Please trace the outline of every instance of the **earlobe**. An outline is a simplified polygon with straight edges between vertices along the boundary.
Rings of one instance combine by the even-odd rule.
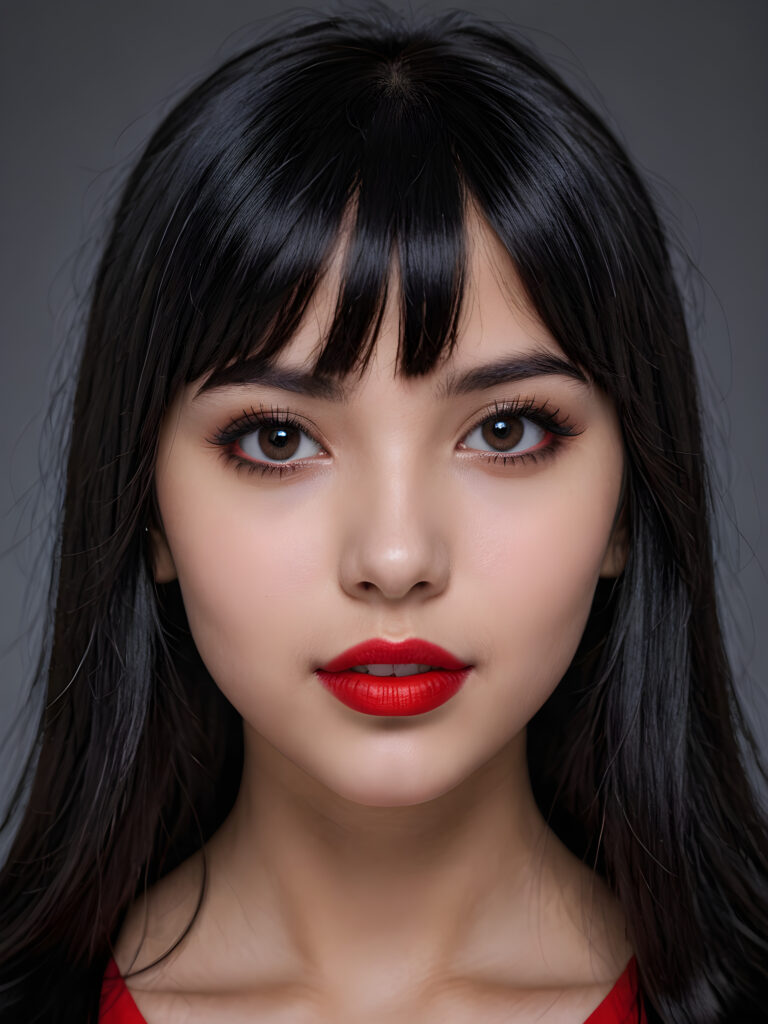
[[[166,583],[174,580],[177,576],[175,565],[164,533],[155,526],[147,527],[152,560],[155,583]]]

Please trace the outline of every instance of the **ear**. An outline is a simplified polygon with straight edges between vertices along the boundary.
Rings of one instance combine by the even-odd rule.
[[[615,522],[604,556],[599,576],[605,578],[611,578],[618,577],[625,568],[629,547],[629,534],[627,521],[626,502],[622,501],[621,510]]]
[[[177,577],[177,571],[163,530],[153,525],[148,527],[149,540],[153,566],[154,578],[156,583],[168,583]]]

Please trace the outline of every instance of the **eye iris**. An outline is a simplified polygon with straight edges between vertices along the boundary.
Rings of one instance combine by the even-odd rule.
[[[521,419],[517,418],[488,420],[482,429],[484,439],[490,444],[501,441],[505,442],[505,446],[502,450],[507,450],[516,446],[520,441],[524,433],[524,429]]]
[[[299,432],[290,426],[280,425],[264,427],[259,431],[259,442],[265,454],[272,458],[288,458],[295,453],[300,443]],[[294,437],[289,436],[293,431]]]

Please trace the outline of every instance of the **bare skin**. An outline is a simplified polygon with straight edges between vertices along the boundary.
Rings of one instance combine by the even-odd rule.
[[[195,643],[217,683],[243,716],[246,753],[242,787],[231,815],[206,847],[210,886],[191,934],[162,964],[127,980],[134,999],[148,1023],[285,1021],[318,1024],[456,1024],[503,1021],[582,1022],[610,990],[632,954],[621,909],[605,885],[560,843],[535,806],[525,762],[525,725],[560,681],[578,646],[599,576],[618,576],[626,560],[626,534],[615,524],[623,459],[620,430],[611,402],[594,387],[557,374],[504,384],[444,400],[434,389],[449,373],[531,350],[564,355],[526,307],[499,240],[476,217],[472,224],[470,280],[458,348],[431,376],[408,382],[394,374],[398,319],[390,305],[372,362],[345,404],[254,385],[178,396],[161,435],[156,481],[163,528],[152,533],[158,582],[178,577]],[[318,683],[312,668],[370,636],[431,639],[474,667],[461,691],[433,712],[409,717],[367,716],[343,706]],[[174,943],[194,912],[201,875],[200,855],[190,859],[131,908],[118,940],[115,960],[123,973],[148,965]],[[283,476],[235,471],[205,439],[250,406],[283,407],[308,425],[295,473]],[[579,428],[550,459],[500,466],[475,426],[493,402],[536,397]],[[336,296],[333,272],[307,320],[280,358],[280,365],[309,368]],[[250,433],[247,450],[255,461],[271,461]],[[530,425],[521,450],[542,440],[542,430]]]

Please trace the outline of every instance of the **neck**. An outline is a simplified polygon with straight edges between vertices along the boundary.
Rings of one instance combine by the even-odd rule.
[[[286,942],[301,954],[303,970],[323,978],[359,976],[369,984],[372,964],[384,979],[403,964],[418,962],[432,976],[454,971],[457,959],[481,944],[511,960],[531,947],[531,908],[544,874],[562,877],[563,858],[571,858],[547,827],[533,800],[526,764],[524,733],[513,738],[499,753],[447,793],[418,805],[390,807],[364,806],[340,797],[248,729],[243,781],[234,810],[210,845],[212,882],[222,877],[242,907],[269,908],[271,920],[279,919]]]

